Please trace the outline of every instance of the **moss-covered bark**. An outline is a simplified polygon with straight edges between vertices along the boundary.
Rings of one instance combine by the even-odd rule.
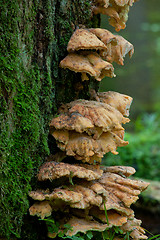
[[[48,145],[48,124],[51,118],[56,112],[57,107],[63,102],[68,102],[76,98],[88,98],[89,87],[98,85],[92,80],[85,83],[82,90],[79,74],[74,74],[67,70],[62,70],[58,67],[60,61],[66,54],[66,49],[67,43],[71,35],[75,28],[84,25],[88,27],[98,26],[99,22],[97,18],[92,19],[90,1],[78,0],[30,0],[16,1],[8,0],[6,1],[0,0],[1,21],[0,32],[0,43],[1,47],[0,64],[1,69],[0,82],[0,159],[0,187],[1,191],[0,206],[0,235],[4,236],[9,239],[13,237],[24,239],[45,239],[41,234],[38,223],[29,222],[26,216],[29,208],[28,191],[36,184],[34,178],[38,168],[42,163],[50,151]]]

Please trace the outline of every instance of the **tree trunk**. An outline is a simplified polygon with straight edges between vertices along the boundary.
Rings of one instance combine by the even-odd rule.
[[[80,78],[80,74],[76,74],[68,70],[63,70],[59,68],[59,63],[67,54],[66,50],[67,44],[74,30],[83,25],[87,27],[97,27],[99,24],[99,17],[92,17],[91,4],[89,0],[32,0],[14,1],[10,0],[4,1],[1,0],[1,29],[0,27],[1,37],[0,41],[1,47],[0,65],[1,63],[0,98],[1,102],[0,109],[0,179],[1,198],[0,201],[0,234],[8,239],[15,238],[34,240],[46,239],[41,234],[41,229],[43,229],[43,223],[27,216],[29,205],[28,192],[32,187],[36,188],[36,183],[35,176],[39,167],[50,153],[56,151],[55,147],[50,148],[52,139],[48,137],[48,126],[51,118],[56,112],[61,103],[69,102],[76,98],[89,99],[89,90],[91,87],[98,88],[98,84],[92,78],[82,86]]]

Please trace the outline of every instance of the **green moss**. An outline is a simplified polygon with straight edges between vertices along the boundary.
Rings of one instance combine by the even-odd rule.
[[[30,1],[30,6],[25,2],[18,4],[18,1],[10,1],[3,2],[2,17],[1,21],[4,26],[0,28],[2,32],[0,42],[2,51],[0,57],[1,74],[0,97],[1,102],[0,127],[0,155],[1,159],[0,166],[0,187],[1,191],[0,208],[0,214],[1,218],[0,225],[0,234],[6,236],[9,240],[11,236],[20,237],[21,227],[23,223],[23,217],[27,212],[29,207],[28,196],[28,192],[31,188],[31,180],[40,165],[44,161],[44,157],[49,154],[48,143],[48,123],[50,119],[53,106],[54,92],[53,82],[52,82],[49,71],[41,71],[36,62],[32,63],[33,61],[35,43],[34,39],[35,33],[34,24],[37,12],[37,5]]]
[[[51,118],[56,112],[58,106],[62,103],[71,101],[76,97],[81,97],[88,98],[89,85],[94,81],[92,79],[82,84],[80,75],[67,70],[63,70],[59,68],[59,61],[67,54],[66,47],[75,27],[81,24],[87,27],[92,26],[91,16],[90,1],[74,1],[35,0],[13,1],[11,0],[5,1],[0,0],[1,13],[0,40],[1,51],[0,60],[1,73],[0,78],[0,98],[1,102],[0,109],[0,180],[1,197],[0,202],[0,234],[8,238],[15,237],[31,240],[31,234],[34,240],[40,239],[33,226],[29,227],[30,218],[25,217],[29,209],[28,191],[36,186],[35,177],[39,167],[49,153],[48,140],[48,125]],[[79,84],[83,85],[83,89],[79,90]],[[31,229],[26,237],[27,229]],[[30,232],[35,231],[34,234]]]

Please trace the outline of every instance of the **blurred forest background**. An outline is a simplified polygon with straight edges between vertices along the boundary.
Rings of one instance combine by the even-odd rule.
[[[130,60],[127,55],[125,59],[124,66],[114,64],[116,77],[111,79],[107,78],[102,81],[100,87],[100,91],[106,91],[110,90],[119,92],[133,97],[133,102],[130,111],[130,116],[131,122],[125,126],[126,131],[125,140],[129,140],[129,145],[124,148],[118,148],[119,153],[118,157],[111,154],[106,154],[103,163],[107,165],[129,165],[134,167],[137,171],[136,176],[148,179],[160,180],[160,1],[156,0],[142,0],[137,2],[134,6],[130,8],[129,17],[126,28],[118,33],[134,45],[135,52]],[[117,34],[112,27],[107,24],[106,18],[102,14],[101,19],[101,27],[110,30],[112,33]]]

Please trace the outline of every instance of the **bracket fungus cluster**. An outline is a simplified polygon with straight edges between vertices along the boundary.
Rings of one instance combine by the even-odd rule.
[[[90,163],[100,162],[102,157],[108,152],[112,152],[113,154],[117,154],[117,147],[125,146],[129,143],[124,140],[124,129],[122,125],[130,121],[129,119],[123,115],[128,115],[128,110],[132,100],[132,98],[128,96],[122,94],[106,92],[107,93],[102,93],[103,97],[99,97],[99,101],[91,101],[80,99],[66,104],[61,108],[61,112],[58,117],[53,118],[50,124],[50,133],[53,135],[57,142],[57,146],[69,156],[74,156],[75,159]],[[112,95],[116,96],[114,99]],[[118,102],[120,98],[122,101]],[[106,103],[108,100],[108,104]]]
[[[124,140],[124,124],[129,122],[129,110],[133,99],[129,96],[112,91],[96,93],[94,89],[90,89],[90,100],[80,99],[62,105],[59,109],[58,115],[52,119],[49,125],[49,131],[56,141],[57,146],[60,150],[60,154],[65,157],[65,161],[63,159],[57,159],[58,153],[53,158],[49,157],[46,163],[41,166],[37,175],[38,181],[43,183],[41,188],[30,192],[29,195],[35,202],[29,209],[30,215],[39,217],[42,219],[50,217],[59,222],[59,232],[63,232],[67,236],[75,236],[78,232],[85,233],[88,231],[98,231],[100,232],[114,230],[114,227],[119,227],[121,234],[114,236],[113,240],[118,240],[123,239],[127,235],[132,240],[147,239],[145,232],[141,226],[141,221],[135,218],[134,212],[131,208],[131,204],[136,202],[140,193],[146,189],[149,184],[142,181],[128,178],[135,173],[134,167],[112,166],[108,167],[100,165],[102,159],[105,154],[109,152],[118,155],[117,148],[127,145],[129,142]],[[134,51],[133,45],[119,35],[115,35],[105,29],[95,28],[88,29],[77,29],[72,35],[67,47],[68,54],[60,63],[60,68],[67,68],[75,72],[80,72],[82,77],[82,81],[89,80],[90,75],[100,82],[106,76],[111,77],[115,76],[114,72],[113,61],[123,66],[126,53],[131,57]],[[118,31],[124,28],[128,17],[129,8],[137,0],[93,0],[93,14],[104,13],[110,17],[109,22]],[[53,238],[57,236],[58,232],[52,232],[50,228],[48,232],[48,237]],[[64,229],[65,224],[68,224],[73,229]]]
[[[29,209],[31,215],[35,215],[43,219],[46,217],[53,215],[55,220],[57,220],[60,224],[59,231],[63,230],[64,223],[72,226],[72,230],[68,230],[67,235],[70,236],[74,235],[79,232],[85,233],[89,230],[98,231],[103,231],[111,228],[114,226],[120,227],[124,234],[128,231],[131,231],[130,235],[132,239],[146,239],[143,228],[140,227],[141,222],[134,217],[134,213],[130,206],[133,203],[138,199],[138,196],[149,184],[138,180],[127,179],[136,171],[131,167],[122,167],[118,166],[110,167],[102,167],[94,165],[80,164],[71,164],[51,161],[43,164],[40,169],[38,176],[38,181],[45,181],[49,180],[53,182],[61,178],[61,186],[56,188],[42,189],[30,192],[29,195],[36,201]],[[48,235],[50,238],[55,237],[55,233],[49,231]],[[71,185],[70,177],[72,177],[72,183]],[[105,211],[107,211],[107,220]]]
[[[105,29],[95,28],[96,29],[90,28],[92,29],[77,29],[73,34],[68,44],[67,50],[69,53],[60,63],[60,68],[67,68],[75,72],[81,72],[82,76],[82,81],[89,80],[87,74],[93,77],[98,81],[100,81],[105,77],[115,77],[114,68],[111,62],[115,62],[123,66],[124,57],[128,53],[131,58],[134,51],[133,45],[126,40],[121,36],[117,35],[113,35],[112,33]]]
[[[108,16],[109,18],[109,24],[114,27],[116,31],[120,31],[120,30],[125,28],[126,27],[126,23],[128,19],[128,15],[130,7],[133,6],[134,2],[138,1],[136,0],[93,0],[93,13],[96,14],[100,14],[100,13]]]

